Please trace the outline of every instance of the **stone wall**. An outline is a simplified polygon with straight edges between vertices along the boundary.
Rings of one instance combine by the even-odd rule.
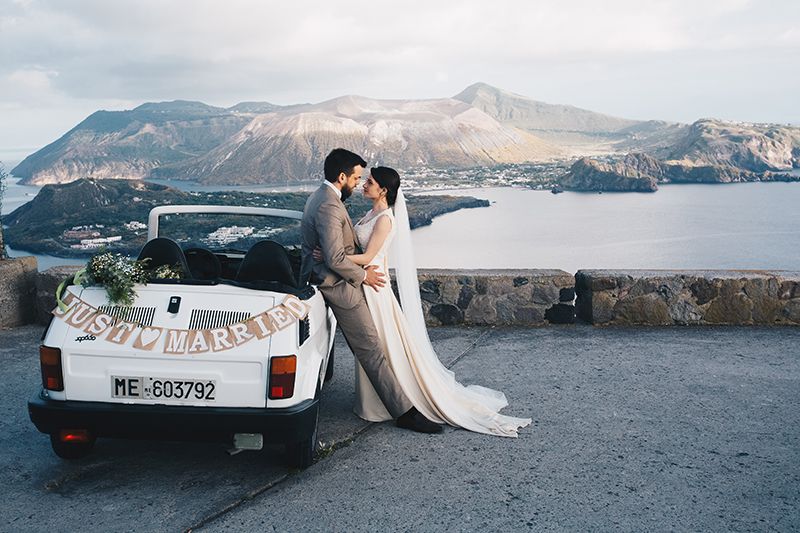
[[[59,284],[67,278],[72,276],[82,267],[77,265],[72,265],[68,266],[58,266],[50,268],[39,274],[36,280],[36,319],[38,323],[45,325],[49,323],[51,311],[56,307],[55,294],[56,290]]]
[[[17,326],[34,322],[36,315],[36,311],[34,294],[37,275],[37,260],[33,256],[9,259],[0,259],[0,328],[5,328]]]
[[[420,292],[427,323],[432,326],[445,325],[484,325],[539,326],[574,322],[576,313],[579,319],[594,325],[694,325],[717,324],[744,325],[800,325],[800,272],[778,271],[706,271],[581,270],[575,276],[560,270],[475,270],[423,269],[419,271]],[[55,304],[54,292],[60,282],[77,271],[78,266],[50,268],[35,278],[36,314],[34,318],[31,304],[26,308],[31,315],[28,320],[46,323]],[[28,259],[28,277],[35,264],[33,257]],[[0,269],[0,284],[7,283],[5,274]]]
[[[577,315],[581,320],[598,325],[800,325],[800,272],[785,271],[661,271],[627,270],[580,270],[576,275]]]
[[[538,326],[550,323],[574,323],[574,277],[569,273],[559,270],[464,270],[424,269],[419,271],[420,293],[428,325],[497,325]]]

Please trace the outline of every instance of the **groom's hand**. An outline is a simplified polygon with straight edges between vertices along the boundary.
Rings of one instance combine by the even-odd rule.
[[[365,268],[366,273],[366,277],[363,283],[373,288],[376,292],[385,285],[385,276],[381,272],[376,269],[379,268],[375,265],[370,265]]]

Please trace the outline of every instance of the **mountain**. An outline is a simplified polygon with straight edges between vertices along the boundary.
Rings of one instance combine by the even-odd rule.
[[[231,111],[197,102],[176,101],[172,102],[147,103],[128,111],[96,111],[56,141],[29,156],[12,170],[13,175],[23,178],[24,183],[40,184],[68,182],[83,177],[100,179],[107,178],[141,179],[149,176],[152,169],[165,164],[175,163],[202,155],[224,142],[248,123],[254,115],[241,110]]]
[[[483,83],[477,83],[468,87],[453,98],[477,108],[503,122],[529,131],[549,133],[554,132],[585,133],[592,134],[616,132],[638,124],[637,121],[614,117],[571,106],[548,104],[499,89]]]
[[[615,117],[567,105],[549,104],[499,89],[483,83],[477,83],[468,87],[453,98],[478,108],[502,123],[522,129],[567,149],[574,154],[597,153],[637,150],[655,151],[672,143],[676,137],[684,133],[686,125],[659,121],[639,121]]]
[[[379,100],[356,96],[346,96],[315,104],[279,106],[266,102],[242,102],[226,109],[189,101],[147,103],[129,111],[97,111],[53,143],[30,155],[11,172],[27,183],[39,184],[69,182],[83,177],[137,179],[154,177],[192,180],[212,184],[292,183],[320,178],[323,159],[332,148],[344,146],[360,153],[372,164],[384,163],[402,169],[454,169],[613,156],[628,153],[643,153],[675,168],[695,168],[670,175],[673,181],[735,181],[757,179],[764,173],[800,167],[800,127],[735,123],[703,119],[691,125],[658,121],[636,121],[569,106],[549,104],[478,83],[451,98],[419,100]],[[578,166],[584,172],[618,172],[612,168],[601,170],[585,161]]]
[[[462,102],[451,99],[425,100],[378,100],[355,96],[346,96],[296,110],[259,115],[231,138],[199,158],[162,166],[154,172],[153,176],[195,180],[205,183],[247,183],[301,181],[320,178],[323,159],[330,150],[338,146],[345,146],[361,154],[370,162],[380,162],[403,168],[425,166],[442,168],[486,166],[507,163],[548,159],[564,155],[560,149],[524,131],[504,125],[481,111]]]
[[[227,109],[228,111],[240,113],[259,114],[275,111],[281,107],[267,102],[242,102],[228,108]]]

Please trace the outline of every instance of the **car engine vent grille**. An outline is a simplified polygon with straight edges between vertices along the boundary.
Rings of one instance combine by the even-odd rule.
[[[251,316],[248,312],[234,311],[206,310],[204,309],[194,309],[191,313],[189,329],[210,329],[224,327],[247,319]]]
[[[99,306],[98,311],[114,317],[113,326],[120,322],[130,322],[140,324],[144,326],[152,326],[156,308],[155,307],[117,306]]]

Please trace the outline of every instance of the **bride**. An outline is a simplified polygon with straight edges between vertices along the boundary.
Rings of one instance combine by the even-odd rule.
[[[457,382],[453,373],[440,362],[430,342],[423,317],[416,270],[412,254],[408,216],[398,173],[389,167],[374,167],[363,187],[364,196],[373,201],[373,207],[354,227],[362,254],[346,256],[351,261],[361,266],[375,265],[388,276],[388,258],[395,270],[402,308],[396,299],[389,282],[379,289],[364,288],[365,298],[385,353],[403,391],[419,412],[432,421],[491,435],[516,437],[518,429],[530,424],[531,419],[510,417],[498,413],[508,402],[502,392],[475,385],[464,386]],[[365,420],[378,422],[392,419],[360,365],[356,362],[356,379],[357,401],[354,412]],[[322,258],[318,249],[314,256]]]

